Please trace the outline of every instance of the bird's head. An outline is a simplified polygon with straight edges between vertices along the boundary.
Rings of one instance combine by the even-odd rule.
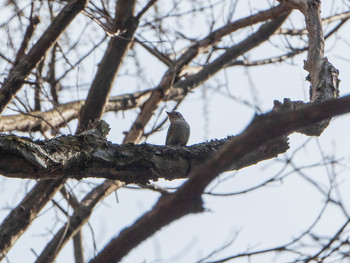
[[[184,119],[181,113],[177,112],[178,111],[168,112],[166,111],[167,114],[169,118],[170,122],[176,121],[177,120]]]

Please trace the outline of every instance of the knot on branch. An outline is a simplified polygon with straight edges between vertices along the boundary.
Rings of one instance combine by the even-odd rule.
[[[92,123],[93,122],[89,122],[87,129],[83,132],[79,134],[82,135],[89,135],[101,138],[101,137],[105,139],[108,134],[110,130],[110,127],[108,123],[107,124],[104,120],[100,120]]]
[[[339,71],[330,63],[326,57],[322,60],[321,68],[319,72],[318,79],[318,84],[316,88],[314,94],[312,88],[310,88],[310,98],[311,102],[322,102],[331,99],[339,98],[339,85],[340,81],[338,77],[339,73]]]
[[[321,61],[320,69],[317,78],[317,86],[313,88],[311,85],[310,90],[310,102],[306,103],[301,101],[292,101],[286,97],[282,103],[278,101],[274,101],[273,111],[290,111],[299,109],[303,108],[311,103],[318,103],[337,98],[339,97],[339,85],[340,81],[338,77],[339,71],[330,63],[325,56]],[[310,136],[320,136],[325,128],[327,127],[331,119],[328,119],[317,123],[297,130],[297,132]]]
[[[307,103],[300,101],[292,101],[288,98],[285,98],[283,102],[284,103],[277,101],[279,100],[275,100],[274,103],[273,111],[277,112],[281,112],[292,111],[304,108],[311,103]],[[327,121],[322,121],[318,123],[304,127],[295,131],[296,132],[307,135],[308,136],[320,136],[325,128],[328,126],[330,120],[325,120]]]

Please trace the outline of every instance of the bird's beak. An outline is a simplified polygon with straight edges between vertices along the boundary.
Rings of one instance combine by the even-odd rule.
[[[170,116],[171,114],[171,112],[166,111],[167,115]]]

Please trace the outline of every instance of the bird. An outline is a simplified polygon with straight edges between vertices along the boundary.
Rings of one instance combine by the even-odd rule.
[[[190,135],[190,127],[189,125],[184,118],[181,113],[177,112],[178,111],[168,112],[166,111],[170,121],[170,125],[168,130],[167,133],[165,145],[170,146],[168,145],[175,146],[185,146],[187,143],[189,139]]]

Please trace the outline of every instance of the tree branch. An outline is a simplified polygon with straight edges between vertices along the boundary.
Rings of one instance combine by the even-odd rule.
[[[288,16],[291,12],[287,12],[271,21],[265,23],[254,33],[238,44],[228,48],[225,52],[212,62],[204,66],[198,73],[188,76],[187,78],[176,83],[175,87],[180,87],[185,88],[189,90],[199,85],[211,77],[223,68],[229,65],[237,58],[242,55],[246,52],[256,47],[268,39],[278,29]]]
[[[35,67],[46,53],[53,45],[76,16],[86,7],[88,0],[72,0],[66,5],[53,21],[52,23],[42,35],[42,36],[31,49],[28,53],[19,60],[18,64],[13,67],[4,82],[0,90],[0,114],[5,109],[7,105],[12,99],[22,86],[23,82],[29,74]]]
[[[22,201],[17,207],[12,209],[10,213],[5,219],[0,226],[0,261],[5,257],[7,253],[19,238],[28,228],[37,216],[41,210],[54,195],[63,185],[64,180],[62,179],[60,180],[45,180],[38,182],[35,186],[25,197]]]
[[[113,85],[114,80],[117,73],[129,48],[138,25],[138,21],[133,16],[135,0],[130,1],[118,0],[116,4],[117,12],[120,16],[120,12],[128,10],[122,17],[115,17],[115,23],[118,23],[118,29],[123,31],[120,36],[114,37],[109,42],[108,47],[101,62],[99,63],[98,70],[91,86],[85,103],[80,112],[78,128],[77,129],[77,133],[84,131],[90,122],[93,122],[100,119],[103,115],[110,91]]]
[[[75,136],[65,136],[45,141],[33,141],[29,139],[12,135],[0,136],[0,154],[5,157],[0,159],[0,174],[10,177],[40,179],[73,178],[78,179],[90,177],[96,177],[122,181],[128,183],[147,183],[151,180],[155,181],[161,178],[172,180],[182,178],[187,178],[188,173],[221,148],[228,139],[216,140],[187,147],[177,147],[159,146],[147,144],[137,145],[132,144],[120,145],[112,144],[92,130],[87,133]],[[240,158],[230,169],[238,169],[274,157],[288,149],[288,144],[286,138],[281,138],[263,146],[247,156]],[[16,164],[9,167],[9,163]]]
[[[124,184],[120,182],[115,182],[106,180],[105,182],[98,186],[94,189],[80,202],[79,206],[75,208],[74,214],[70,217],[67,223],[58,231],[54,237],[46,246],[43,251],[37,259],[35,263],[40,263],[53,262],[58,255],[58,253],[71,238],[76,235],[81,228],[88,220],[92,212],[94,207],[102,200],[112,192],[121,187]]]

